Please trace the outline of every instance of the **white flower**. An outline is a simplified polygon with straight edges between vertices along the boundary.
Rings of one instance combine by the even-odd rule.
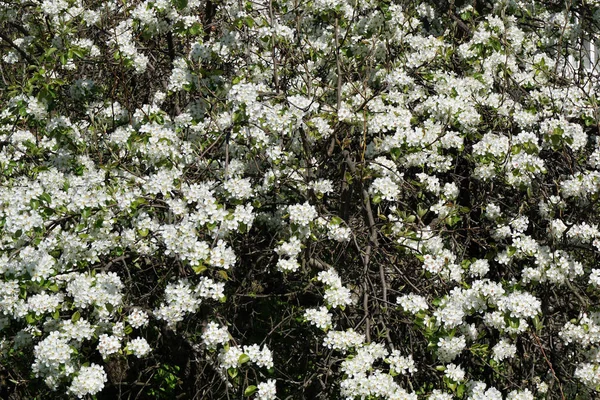
[[[484,259],[479,259],[475,261],[469,266],[469,273],[471,276],[482,277],[487,274],[490,268],[488,260]]]
[[[235,252],[231,248],[227,246],[226,242],[220,239],[210,253],[210,265],[219,268],[228,269],[233,266],[236,262],[236,257]]]
[[[244,354],[248,355],[250,361],[260,367],[271,368],[273,367],[273,363],[272,354],[270,350],[265,346],[261,348],[255,344],[253,345],[243,347]]]
[[[130,341],[127,346],[127,350],[132,352],[136,357],[141,358],[147,355],[151,350],[151,349],[146,339],[138,337]]]
[[[457,185],[453,182],[451,183],[446,183],[443,188],[443,193],[447,200],[454,200],[458,197],[459,193],[459,189]]]
[[[465,374],[464,370],[461,367],[454,364],[448,364],[447,366],[446,364],[445,376],[454,381],[455,382],[461,382],[464,380]]]
[[[240,364],[240,357],[245,354],[248,357],[249,361],[255,364],[259,367],[272,368],[273,364],[272,352],[265,346],[261,348],[255,344],[248,346],[241,347],[239,346],[231,346],[227,349],[222,349],[219,355],[219,359],[221,367],[226,369],[233,368],[237,368]]]
[[[300,265],[297,260],[292,258],[290,259],[280,258],[277,263],[277,267],[279,271],[284,272],[294,272],[298,270],[300,266]]]
[[[502,400],[503,397],[500,391],[493,387],[491,387],[486,390],[486,384],[482,382],[474,381],[470,382],[470,392],[467,398],[469,400]]]
[[[239,361],[240,356],[244,354],[242,348],[238,346],[231,346],[227,349],[222,349],[219,355],[219,359],[220,365],[223,369],[237,368]]]
[[[41,315],[47,313],[53,312],[55,309],[61,305],[64,299],[64,295],[60,293],[52,294],[47,294],[42,292],[41,294],[31,295],[33,296],[28,297],[27,302],[28,308],[37,315]]]
[[[94,395],[102,390],[107,380],[107,375],[103,368],[96,364],[92,363],[89,367],[82,367],[69,388],[69,392],[80,398],[82,398],[87,395]]]
[[[287,243],[286,241],[274,249],[276,253],[281,256],[283,255],[292,258],[296,258],[301,251],[301,242],[296,236],[292,236]]]
[[[503,339],[493,347],[493,359],[499,362],[505,359],[514,357],[517,350],[515,345],[510,343],[507,339]]]
[[[553,237],[557,239],[560,239],[565,231],[567,230],[567,227],[562,220],[558,219],[551,221],[550,227],[550,231]]]
[[[412,355],[410,355],[407,357],[401,356],[399,350],[394,350],[392,353],[385,361],[390,364],[390,371],[396,374],[411,374],[417,371]]]
[[[332,324],[332,316],[324,305],[323,306],[318,309],[307,309],[304,314],[304,318],[308,321],[313,325],[317,326],[317,328],[324,329],[328,329]]]
[[[136,309],[130,313],[128,320],[129,324],[134,328],[139,328],[147,325],[149,321],[148,318],[148,314],[142,310]]]
[[[485,213],[485,217],[493,221],[500,217],[501,215],[501,211],[500,207],[492,203],[490,203],[486,206]]]
[[[507,394],[506,400],[534,400],[534,396],[529,389],[526,389],[522,391],[518,390],[512,391]]]
[[[269,379],[268,381],[261,383],[257,385],[257,400],[276,400],[276,381],[273,379]]]
[[[328,348],[333,349],[345,351],[350,348],[357,347],[363,344],[365,340],[365,336],[356,332],[351,329],[346,330],[348,331],[337,331],[329,330],[323,342],[323,345]]]
[[[387,177],[376,178],[373,182],[370,189],[371,193],[378,195],[383,199],[388,201],[392,201],[396,200],[400,193],[400,190],[398,186],[391,178],[386,176]]]
[[[333,287],[326,290],[324,295],[324,299],[328,305],[334,308],[338,307],[342,307],[348,305],[352,303],[351,292],[348,288],[341,286],[337,287]]]
[[[429,307],[425,298],[421,296],[412,293],[404,296],[398,297],[396,302],[401,306],[404,310],[413,314],[417,314],[418,312],[423,310],[427,310]]]
[[[202,301],[197,297],[207,297],[211,294],[217,295],[218,289],[213,287],[211,279],[204,277],[194,291],[188,281],[184,279],[176,283],[169,283],[165,290],[165,302],[159,308],[154,311],[156,318],[164,320],[173,328],[178,322],[182,321],[186,313],[195,313]]]
[[[226,181],[224,185],[225,190],[230,194],[232,198],[242,200],[247,199],[253,196],[253,191],[251,183],[249,179],[245,178],[233,178]]]
[[[338,274],[337,273],[334,269],[330,269],[326,271],[321,271],[317,276],[318,280],[326,285],[334,287],[341,286],[341,279],[340,279]]]
[[[449,394],[441,392],[441,391],[437,389],[436,388],[428,398],[428,400],[453,400],[453,396]]]
[[[288,208],[289,217],[291,222],[297,224],[301,226],[308,226],[313,220],[317,218],[317,212],[315,208],[307,202],[303,204],[290,205]]]
[[[340,242],[345,242],[350,240],[352,232],[350,228],[343,225],[330,222],[327,226],[327,230],[328,230],[327,234],[329,239],[334,240]]]
[[[125,324],[122,322],[118,322],[114,324],[112,330],[113,335],[118,336],[116,337],[123,338],[125,335]]]
[[[586,363],[582,363],[577,366],[574,374],[575,378],[581,380],[584,384],[590,388],[596,388],[600,383],[600,376],[599,372],[600,370],[598,364]]]
[[[462,337],[452,337],[440,338],[437,344],[438,346],[438,358],[443,362],[447,362],[451,361],[462,352],[462,351],[466,346],[466,342],[465,338],[461,336]]]
[[[498,309],[510,313],[511,316],[515,318],[533,318],[541,312],[541,301],[529,293],[516,291],[504,297],[498,301]]]
[[[333,190],[333,185],[331,180],[326,179],[322,179],[320,180],[311,182],[310,185],[316,193],[321,194],[326,194],[334,191]]]
[[[548,393],[547,392],[549,388],[549,385],[545,382],[541,382],[537,384],[537,391],[542,394]]]
[[[226,327],[220,327],[216,322],[210,322],[207,326],[202,336],[204,344],[210,349],[213,349],[220,345],[227,343],[229,339],[229,335],[228,331]]]
[[[120,347],[121,347],[120,338],[116,336],[110,336],[106,334],[102,334],[99,338],[98,349],[103,358],[104,358],[119,351]]]
[[[600,286],[600,269],[593,269],[590,274],[589,279],[589,283],[592,285],[596,286]]]
[[[35,360],[32,366],[32,369],[36,376],[53,374],[58,372],[62,366],[70,365],[71,356],[74,351],[67,342],[58,331],[53,331],[44,339],[34,347],[34,352]]]

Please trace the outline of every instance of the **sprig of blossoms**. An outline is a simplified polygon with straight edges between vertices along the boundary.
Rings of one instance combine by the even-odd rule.
[[[255,344],[256,345],[244,346],[232,346],[222,349],[219,355],[219,361],[222,368],[226,369],[237,368],[247,361],[249,361],[260,367],[269,368],[273,368],[273,359],[271,351],[265,346],[261,347]]]
[[[73,380],[69,388],[69,392],[80,398],[82,398],[87,395],[94,395],[101,391],[108,380],[107,375],[103,368],[101,366],[92,363],[89,367],[85,366],[81,368],[77,376]]]
[[[127,344],[126,349],[129,353],[130,352],[137,357],[140,358],[144,357],[151,352],[151,348],[146,339],[138,337],[138,338],[133,339]]]
[[[304,314],[304,318],[308,321],[313,325],[320,329],[326,330],[332,326],[332,316],[324,305],[319,308],[317,309],[307,309]]]
[[[229,333],[226,327],[222,327],[218,324],[212,321],[208,323],[208,324],[202,336],[204,344],[210,349],[216,349],[218,345],[223,345],[229,341]]]
[[[397,298],[397,302],[404,310],[413,314],[417,314],[419,312],[423,310],[428,310],[429,307],[425,298],[421,296],[412,293],[410,294],[401,296]]]
[[[275,387],[276,382],[274,379],[270,379],[265,382],[259,383],[257,386],[257,400],[276,400],[276,385]]]

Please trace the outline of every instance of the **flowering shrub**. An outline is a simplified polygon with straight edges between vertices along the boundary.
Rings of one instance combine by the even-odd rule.
[[[588,47],[599,33],[600,1],[376,1],[84,0],[0,1],[0,183],[0,398],[88,398],[417,399],[593,399],[600,393],[600,204],[599,76]]]

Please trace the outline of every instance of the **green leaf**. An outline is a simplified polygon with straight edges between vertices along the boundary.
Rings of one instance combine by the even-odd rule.
[[[348,185],[352,185],[353,179],[352,174],[348,172],[345,172],[344,177],[345,180]]]
[[[196,22],[192,24],[192,26],[188,29],[189,34],[194,36],[200,34],[202,31],[202,25]]]
[[[188,0],[173,0],[173,4],[176,8],[177,10],[181,10],[187,7],[188,3]]]
[[[72,315],[71,320],[73,323],[77,322],[81,317],[80,311],[78,310]]]
[[[464,395],[466,390],[466,385],[464,384],[460,384],[457,388],[456,394],[458,398],[463,398]]]
[[[51,196],[47,193],[43,193],[43,194],[39,196],[40,200],[41,200],[48,204],[51,203]]]
[[[50,47],[50,48],[46,50],[45,55],[47,57],[49,57],[55,53],[58,49],[54,47]]]
[[[390,153],[392,157],[392,160],[395,161],[402,155],[402,150],[399,148],[392,148],[394,149],[390,150]]]
[[[199,264],[195,266],[192,266],[193,271],[197,274],[199,274],[207,270],[207,267],[203,264]]]
[[[539,316],[535,316],[533,320],[533,324],[536,331],[539,332],[543,329],[543,323],[539,318]]]
[[[39,208],[40,203],[39,201],[35,199],[31,199],[30,202],[30,207],[35,210]]]
[[[238,364],[241,365],[249,361],[250,361],[250,357],[248,355],[244,354],[241,354],[238,360]]]
[[[227,272],[223,270],[219,270],[217,273],[222,279],[228,281],[226,280],[230,280],[229,279]]]
[[[473,344],[470,348],[471,353],[482,358],[487,356],[488,352],[488,344]]]
[[[334,225],[340,225],[343,221],[340,217],[336,216],[335,216],[331,218],[330,223]]]
[[[244,395],[248,397],[255,393],[255,392],[257,389],[257,387],[253,385],[251,385],[247,387],[244,392]]]
[[[140,229],[138,230],[138,234],[143,238],[148,236],[149,232],[149,230],[145,228],[146,229]]]
[[[233,379],[238,375],[238,370],[235,368],[229,368],[228,371],[229,376]]]

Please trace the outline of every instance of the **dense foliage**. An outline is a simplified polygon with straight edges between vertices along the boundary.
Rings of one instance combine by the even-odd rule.
[[[600,197],[599,82],[593,45],[600,28],[599,0],[404,1],[346,0],[7,0],[0,7],[0,397],[14,399],[88,398],[175,399],[473,399],[595,399],[600,388]]]

